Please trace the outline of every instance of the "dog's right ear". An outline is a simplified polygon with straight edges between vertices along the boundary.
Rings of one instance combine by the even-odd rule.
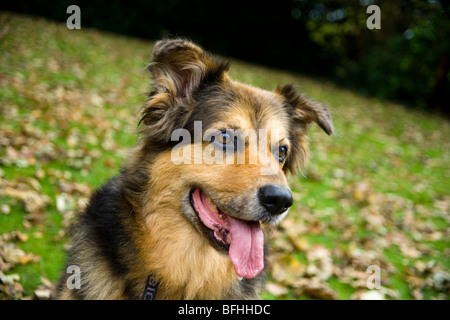
[[[149,66],[154,82],[156,90],[160,92],[169,92],[177,99],[181,99],[184,103],[189,102],[192,97],[193,92],[199,87],[207,74],[211,75],[211,73],[219,77],[224,68],[229,69],[225,66],[222,66],[222,71],[219,66],[203,49],[191,42],[179,39],[174,40],[168,40],[158,41],[154,48],[152,60]]]
[[[209,85],[222,80],[224,75],[229,68],[228,63],[218,63],[206,53],[203,49],[191,42],[181,39],[169,39],[156,42],[153,52],[152,60],[148,67],[151,73],[153,81],[151,94],[144,108],[140,124],[144,125],[143,132],[154,136],[157,135],[166,142],[170,140],[171,133],[174,129],[182,126],[183,115],[187,115],[192,107],[192,101],[194,93],[202,86]]]

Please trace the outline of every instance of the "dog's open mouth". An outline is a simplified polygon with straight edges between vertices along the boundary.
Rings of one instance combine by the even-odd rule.
[[[231,216],[221,211],[203,191],[199,189],[195,189],[191,194],[191,203],[195,211],[204,225],[213,232],[215,240],[209,237],[210,241],[217,241],[220,246],[227,249],[231,261],[238,276],[246,278],[252,278],[259,274],[264,267],[264,237],[258,221],[245,221]]]

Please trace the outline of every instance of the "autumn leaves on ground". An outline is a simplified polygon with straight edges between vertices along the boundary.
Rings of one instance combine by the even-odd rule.
[[[302,173],[290,179],[295,202],[288,216],[271,240],[270,274],[262,298],[270,299],[450,299],[449,217],[450,203],[450,124],[436,116],[409,110],[399,105],[364,97],[331,84],[280,71],[234,61],[230,73],[234,79],[272,90],[277,84],[295,83],[310,97],[328,105],[334,116],[336,135],[328,137],[315,128],[310,131],[310,160]],[[117,172],[130,147],[135,143],[138,110],[149,87],[149,78],[144,68],[149,61],[153,43],[86,29],[69,31],[65,25],[11,14],[1,14],[0,22],[0,299],[46,299],[51,297],[53,285],[62,269],[68,237],[66,232],[76,213],[83,209],[92,191]],[[379,287],[370,289],[376,282],[374,276],[377,269],[380,277]]]

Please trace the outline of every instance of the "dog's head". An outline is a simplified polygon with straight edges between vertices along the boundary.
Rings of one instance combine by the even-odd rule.
[[[153,181],[154,192],[162,190],[173,199],[178,196],[179,207],[186,222],[192,225],[198,234],[217,250],[228,254],[238,276],[250,278],[255,276],[263,269],[263,234],[259,223],[277,224],[284,218],[293,201],[285,176],[289,172],[294,173],[306,158],[306,146],[305,135],[310,124],[315,121],[328,135],[333,132],[331,117],[326,107],[305,98],[290,85],[277,87],[274,91],[266,91],[233,81],[227,74],[229,64],[217,61],[196,45],[184,40],[176,39],[156,42],[152,60],[149,66],[153,80],[152,91],[143,110],[141,129],[146,150],[159,150],[159,155],[153,163],[152,171],[157,173]]]

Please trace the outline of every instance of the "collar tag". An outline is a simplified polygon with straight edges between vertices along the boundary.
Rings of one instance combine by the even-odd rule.
[[[144,292],[142,296],[141,300],[155,300],[156,298],[157,291],[159,284],[153,277],[152,275],[149,275],[147,279],[147,280]]]

